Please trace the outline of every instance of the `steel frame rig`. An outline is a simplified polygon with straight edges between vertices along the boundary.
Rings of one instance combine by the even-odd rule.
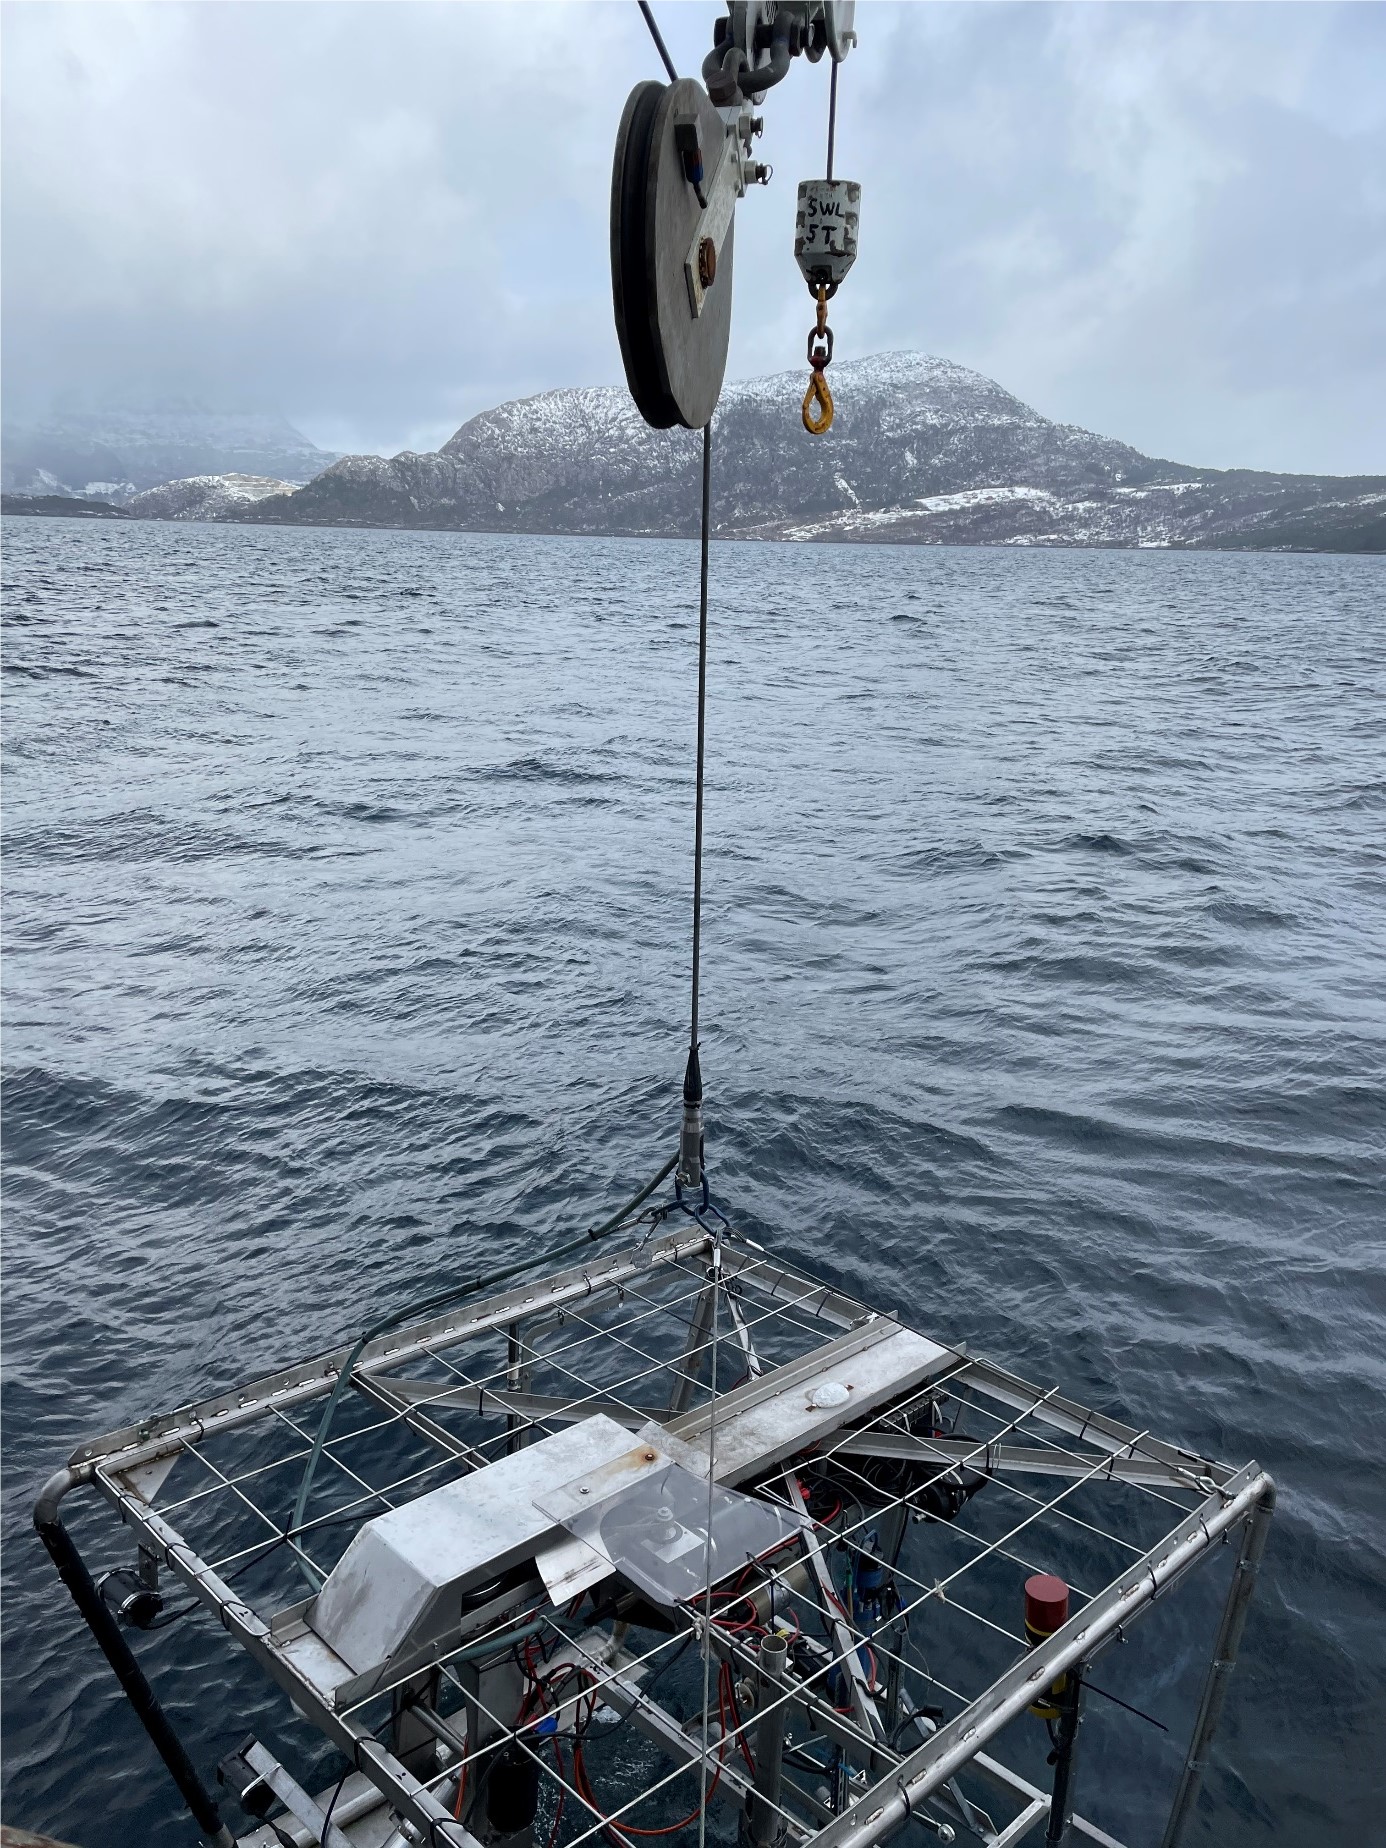
[[[1027,1838],[1113,1843],[1072,1809],[1074,1743],[1089,1665],[1145,1611],[1241,1531],[1239,1556],[1168,1828],[1172,1848],[1194,1808],[1274,1503],[1273,1481],[1254,1461],[1236,1469],[1124,1425],[879,1313],[682,1204],[643,1215],[631,1243],[386,1333],[360,1349],[319,1467],[317,1503],[296,1528],[289,1512],[313,1443],[314,1410],[349,1366],[346,1348],[82,1445],[43,1492],[35,1522],[208,1839],[234,1840],[131,1653],[124,1630],[158,1622],[166,1585],[177,1580],[345,1759],[345,1774],[316,1793],[265,1743],[247,1739],[217,1773],[248,1814],[240,1846],[574,1848],[737,1829],[744,1847],[868,1848],[909,1828],[1003,1848]],[[134,1535],[137,1559],[95,1588],[60,1517],[63,1496],[90,1485]],[[1013,1772],[990,1748],[1029,1708],[1058,1719],[1052,1790]],[[1027,1634],[1017,1620],[1028,1575],[1062,1571],[1073,1613],[1048,1635]],[[766,1552],[726,1550],[721,1521],[747,1512],[780,1523]],[[647,1517],[675,1475],[696,1492],[651,1540]],[[626,1507],[637,1515],[599,1537],[571,1514]],[[683,1559],[688,1582],[660,1589]]]
[[[870,1848],[906,1830],[1009,1848],[1043,1828],[1047,1843],[1114,1841],[1073,1810],[1078,1731],[1092,1663],[1160,1598],[1240,1532],[1240,1550],[1162,1848],[1176,1848],[1195,1807],[1275,1501],[1272,1480],[1254,1461],[1236,1469],[1119,1423],[868,1307],[737,1233],[710,1203],[702,1161],[697,999],[699,871],[695,871],[694,982],[676,1198],[636,1213],[657,1184],[581,1243],[585,1260],[483,1295],[459,1288],[335,1351],[80,1446],[38,1499],[37,1529],[207,1841],[236,1848],[221,1807],[229,1794],[250,1823],[239,1848],[581,1848],[736,1832],[742,1848]],[[700,869],[711,420],[726,367],[736,201],[769,171],[751,157],[756,103],[800,56],[843,58],[853,42],[851,0],[732,0],[699,83],[678,79],[651,22],[672,82],[639,84],[628,99],[613,159],[611,252],[616,319],[632,395],[649,423],[704,430],[696,869]],[[314,1770],[251,1736],[222,1760],[214,1797],[162,1709],[127,1637],[201,1607],[344,1761],[338,1778],[313,1793]],[[812,433],[830,427],[828,298],[854,260],[860,187],[832,177],[832,101],[826,179],[801,184],[795,256],[818,305],[802,419]],[[95,1582],[61,1516],[65,1496],[90,1486],[134,1535],[135,1559]],[[1029,1781],[991,1749],[1010,1728],[1050,1726],[1050,1788]],[[164,1608],[170,1579],[192,1594],[188,1606]]]

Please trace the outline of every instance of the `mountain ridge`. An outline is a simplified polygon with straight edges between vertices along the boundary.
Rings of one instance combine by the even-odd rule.
[[[802,370],[727,384],[715,420],[713,527],[719,537],[877,542],[1151,546],[1217,545],[1386,550],[1386,476],[1349,478],[1206,469],[1146,456],[1126,443],[1046,418],[985,375],[931,354],[889,353],[837,364],[830,375],[838,410],[831,434],[811,437],[799,422]],[[251,521],[638,536],[692,536],[697,520],[700,445],[689,431],[651,431],[621,388],[573,386],[507,402],[472,417],[435,453],[344,457],[294,494],[265,497],[239,516]]]
[[[715,419],[712,526],[717,537],[864,542],[1386,551],[1386,479],[1213,469],[1148,456],[1117,439],[1045,417],[995,381],[947,358],[904,351],[839,362],[830,373],[838,414],[827,436],[810,436],[798,417],[806,373],[801,369],[728,383]],[[623,388],[563,387],[504,402],[470,418],[436,452],[324,457],[284,420],[200,412],[121,413],[127,454],[140,453],[145,479],[169,453],[168,440],[201,428],[203,447],[174,442],[174,454],[204,453],[209,434],[227,443],[220,468],[196,468],[138,489],[132,481],[87,480],[83,488],[56,483],[51,473],[22,480],[22,468],[7,450],[5,479],[11,511],[16,488],[33,495],[101,493],[138,518],[657,537],[692,536],[698,520],[701,444],[695,432],[649,429]],[[90,421],[67,419],[68,433],[113,435]],[[272,465],[248,467],[244,458],[268,455]]]

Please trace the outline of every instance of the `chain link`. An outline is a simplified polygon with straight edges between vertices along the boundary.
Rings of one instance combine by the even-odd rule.
[[[828,288],[821,284],[817,291],[816,321],[808,336],[807,356],[811,371],[810,382],[802,404],[802,419],[805,429],[812,434],[822,434],[831,427],[834,416],[834,404],[825,376],[825,370],[833,355],[833,332],[827,321]]]

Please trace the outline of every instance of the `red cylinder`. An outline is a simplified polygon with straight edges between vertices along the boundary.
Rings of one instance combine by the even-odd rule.
[[[1028,1632],[1036,1639],[1050,1636],[1067,1621],[1069,1613],[1069,1589],[1063,1580],[1053,1574],[1035,1574],[1025,1582],[1025,1623]]]

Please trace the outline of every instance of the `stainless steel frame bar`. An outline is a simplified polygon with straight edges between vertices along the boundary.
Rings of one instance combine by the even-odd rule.
[[[892,1780],[879,1782],[848,1813],[838,1816],[815,1837],[815,1848],[865,1848],[886,1838],[908,1818],[912,1805],[925,1799],[976,1754],[977,1750],[1034,1701],[1038,1693],[1076,1663],[1088,1658],[1150,1604],[1230,1528],[1236,1526],[1273,1486],[1268,1475],[1252,1462],[1233,1475],[1223,1490],[1215,1492],[1134,1568],[1000,1677],[989,1690],[905,1760]]]
[[[353,1372],[368,1374],[384,1366],[394,1368],[490,1330],[618,1285],[622,1280],[662,1264],[673,1264],[708,1247],[708,1235],[700,1229],[677,1232],[643,1247],[626,1247],[512,1290],[380,1337],[364,1349]],[[234,1430],[253,1422],[272,1404],[288,1406],[328,1395],[354,1344],[347,1343],[330,1352],[162,1416],[119,1429],[79,1447],[69,1459],[70,1467],[120,1454],[126,1469],[213,1434]]]

